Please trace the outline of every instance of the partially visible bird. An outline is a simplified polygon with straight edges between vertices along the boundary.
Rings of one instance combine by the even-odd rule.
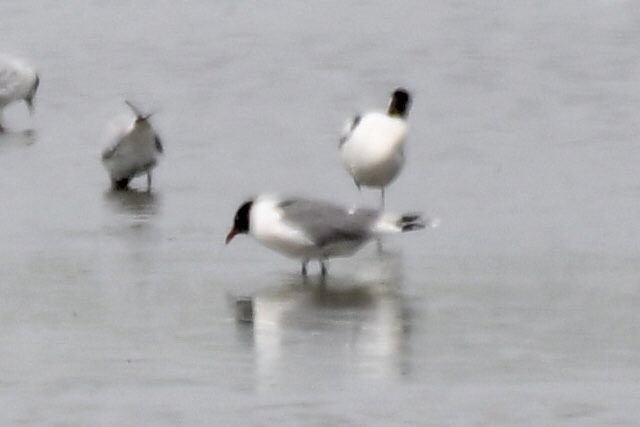
[[[38,74],[29,66],[20,60],[3,55],[0,55],[0,132],[4,131],[2,120],[2,110],[8,105],[16,101],[24,100],[31,115],[34,111],[34,100],[40,81]]]
[[[407,89],[399,88],[393,92],[387,112],[370,112],[363,115],[357,115],[345,124],[339,146],[343,163],[358,188],[362,186],[377,187],[381,189],[381,207],[385,205],[385,189],[397,176],[404,163],[404,143],[408,130],[408,124],[406,120],[411,105],[411,97]]]
[[[116,133],[112,140],[102,154],[102,161],[109,174],[114,189],[126,189],[129,183],[134,177],[145,174],[147,175],[147,191],[151,191],[152,177],[152,170],[157,164],[161,155],[164,151],[161,140],[149,121],[151,114],[144,114],[129,101],[125,101],[134,113],[134,121],[118,126]]]
[[[346,209],[329,202],[302,198],[283,198],[273,195],[263,194],[242,204],[235,214],[233,225],[226,238],[227,245],[238,234],[250,234],[265,246],[287,256],[302,259],[302,275],[307,276],[307,264],[311,259],[320,261],[322,275],[326,276],[327,270],[325,262],[328,258],[352,255],[368,241],[382,234],[402,232],[424,228],[425,224],[419,214],[407,214],[401,215],[386,213],[378,210],[363,208]]]

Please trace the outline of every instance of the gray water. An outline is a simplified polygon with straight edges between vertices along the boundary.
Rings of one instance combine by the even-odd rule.
[[[0,424],[4,426],[327,426],[447,426],[636,425],[640,416],[640,244],[640,183],[638,179],[640,120],[640,4],[622,0],[543,2],[410,1],[406,2],[247,2],[165,1],[109,2],[0,1],[0,50],[26,57],[38,67],[42,82],[33,119],[20,104],[7,109],[4,119],[14,132],[0,136],[0,260]],[[222,243],[238,204],[263,191],[318,196],[342,203],[377,204],[377,191],[358,192],[338,161],[337,143],[344,119],[361,110],[385,107],[389,92],[400,84],[414,92],[407,166],[386,194],[389,209],[421,211],[440,220],[440,227],[388,239],[382,259],[368,246],[353,258],[332,261],[327,285],[319,287],[315,268],[309,284],[300,281],[298,264],[239,236],[227,247]],[[112,193],[99,158],[105,124],[126,110],[125,97],[156,113],[152,120],[165,142],[166,156],[155,173],[153,194],[143,194],[145,179],[133,182],[134,192]],[[253,323],[236,321],[236,300],[253,300]]]

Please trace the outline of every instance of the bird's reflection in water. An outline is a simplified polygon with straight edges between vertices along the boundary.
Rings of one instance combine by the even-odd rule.
[[[37,133],[35,130],[31,129],[20,131],[5,130],[0,132],[0,148],[16,147],[27,146],[33,145],[37,140]]]
[[[355,273],[349,276],[330,276],[324,281],[303,280],[299,278],[290,279],[279,285],[258,292],[254,295],[236,300],[237,319],[252,322],[258,384],[259,388],[275,386],[293,386],[311,381],[346,381],[353,375],[371,378],[383,378],[401,376],[406,369],[404,352],[409,320],[407,307],[400,292],[402,278],[400,257],[392,253],[364,259],[349,261],[349,266]]]
[[[147,292],[146,284],[152,282],[158,270],[159,248],[163,241],[162,228],[157,226],[153,220],[158,211],[159,202],[161,198],[153,193],[133,189],[116,191],[110,189],[104,193],[104,201],[110,211],[105,217],[102,233],[111,238],[114,245],[112,254],[111,265],[118,265],[119,273],[128,278],[123,281],[127,283],[136,283],[141,285],[141,292]],[[106,280],[110,281],[113,273]]]
[[[160,197],[154,193],[135,189],[121,190],[117,190],[109,189],[105,194],[105,198],[111,208],[117,212],[123,214],[142,218],[152,216],[158,213],[160,201]]]

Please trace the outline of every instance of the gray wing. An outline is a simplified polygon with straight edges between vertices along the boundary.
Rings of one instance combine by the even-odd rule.
[[[280,202],[279,207],[283,213],[283,220],[303,230],[317,245],[322,246],[343,241],[363,240],[371,236],[371,227],[379,216],[379,212],[372,209],[360,209],[349,211],[339,206],[326,202],[307,199],[290,199]]]
[[[110,159],[116,154],[118,146],[116,145],[112,145],[114,146],[108,147],[102,152],[102,160],[106,160]]]
[[[339,147],[343,147],[342,146],[348,139],[351,135],[354,129],[357,127],[361,120],[361,115],[355,115],[348,126],[348,128],[344,130],[343,134],[340,139],[339,142]]]

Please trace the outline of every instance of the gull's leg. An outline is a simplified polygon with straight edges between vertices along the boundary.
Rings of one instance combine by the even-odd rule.
[[[147,192],[151,192],[152,178],[152,176],[151,171],[148,171],[147,174]]]
[[[302,266],[301,270],[302,276],[306,278],[307,276],[307,265],[308,261],[307,259],[303,259],[302,262]]]
[[[321,275],[324,279],[326,277],[327,273],[327,267],[325,263],[325,259],[321,259],[320,261],[321,271]]]
[[[376,241],[376,245],[378,254],[382,254],[383,252],[382,238],[377,236]],[[385,205],[385,187],[380,187],[381,193],[381,211],[384,211]]]

